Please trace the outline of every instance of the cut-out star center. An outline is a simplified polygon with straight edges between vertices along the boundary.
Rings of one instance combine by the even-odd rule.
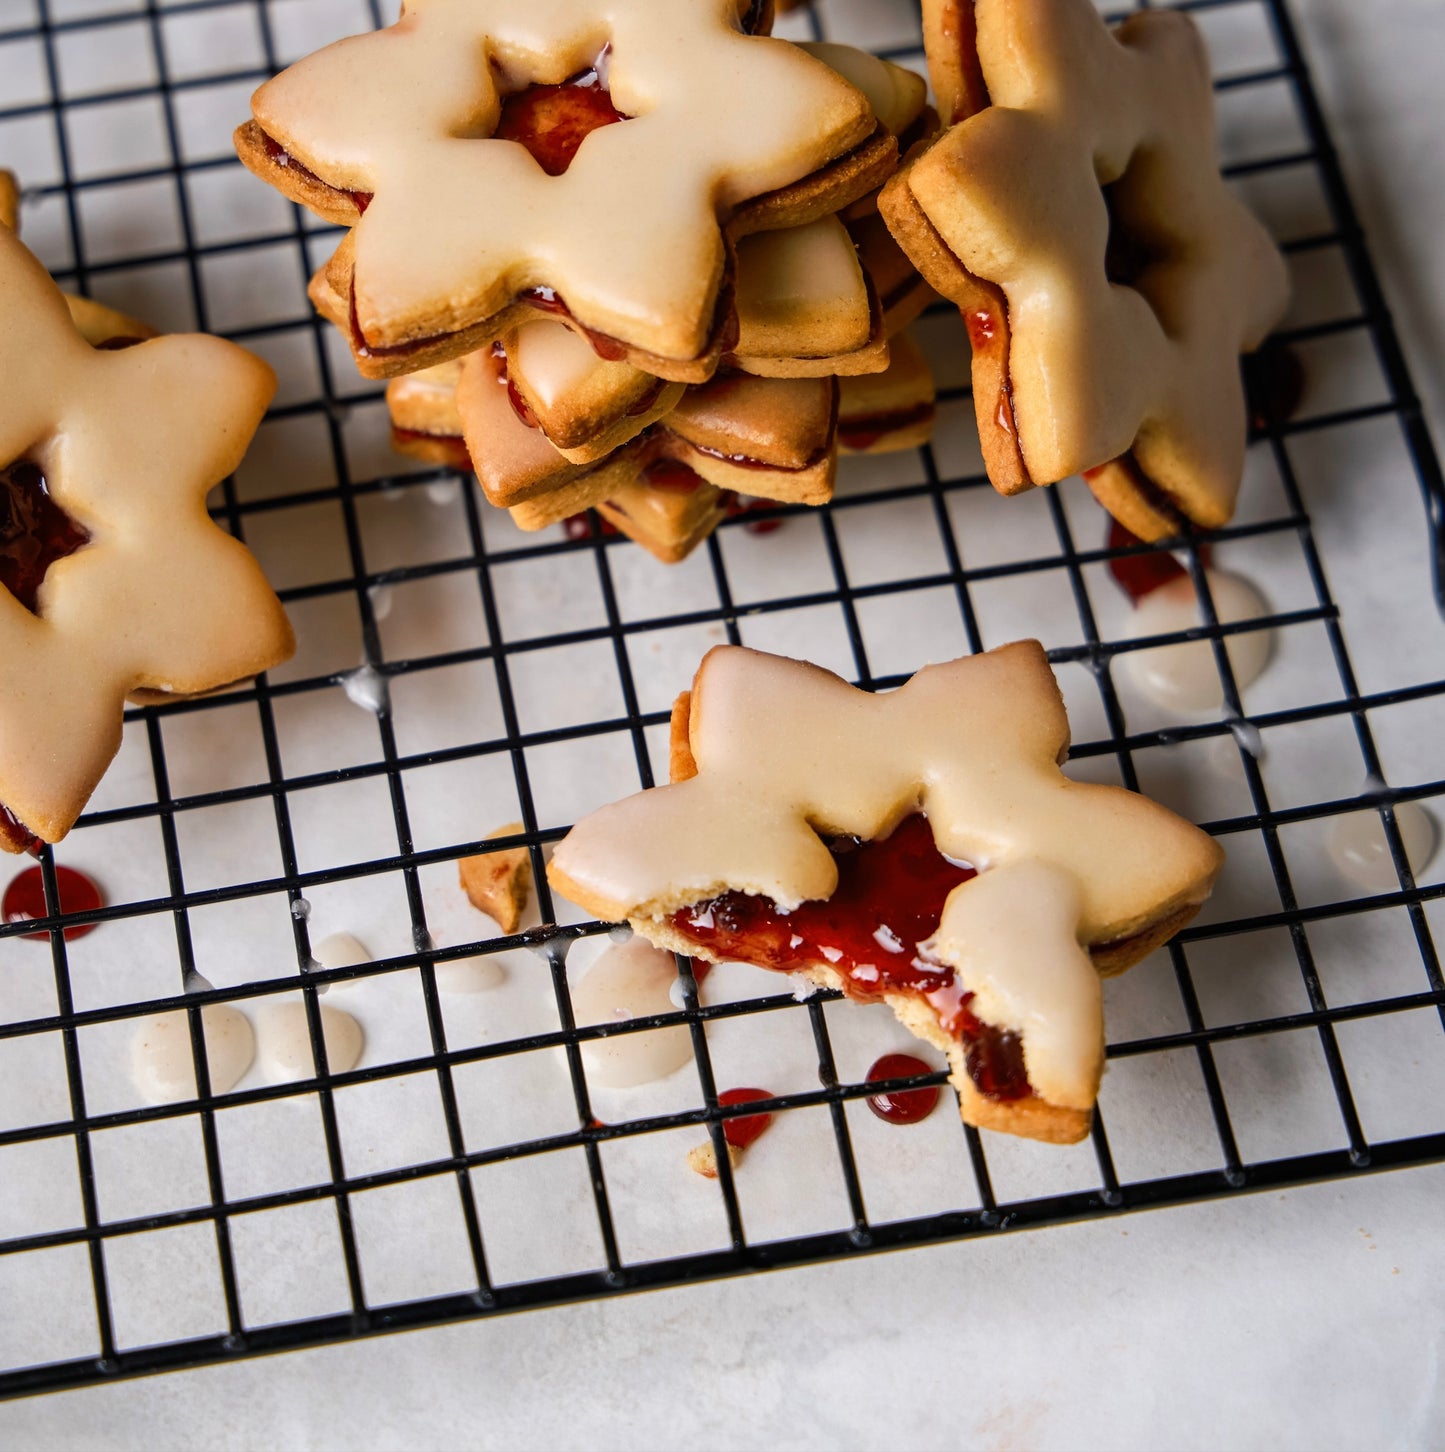
[[[0,470],[0,585],[33,614],[39,614],[38,593],[50,566],[87,545],[91,535],[71,518],[50,494],[44,473],[36,463],[22,459]]]
[[[617,109],[606,81],[605,51],[596,64],[558,84],[531,84],[503,96],[494,139],[520,142],[550,177],[565,174],[584,140],[595,131],[632,118]]]

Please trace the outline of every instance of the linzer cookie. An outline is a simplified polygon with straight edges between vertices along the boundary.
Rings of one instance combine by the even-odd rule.
[[[294,640],[284,613],[249,552],[210,520],[205,494],[238,464],[276,386],[270,368],[238,347],[211,337],[113,338],[132,346],[93,347],[70,320],[65,300],[38,262],[6,228],[0,228],[0,588],[0,847],[27,851],[65,837],[119,746],[125,700],[135,690],[181,696],[213,690],[271,667],[289,656]]]
[[[1144,540],[1176,534],[1185,520],[1209,529],[1230,519],[1243,472],[1247,420],[1238,358],[1261,344],[1287,303],[1287,269],[1269,234],[1223,183],[1216,162],[1210,72],[1201,36],[1188,16],[1162,8],[1139,12],[1110,31],[1089,0],[925,0],[926,36],[936,92],[955,125],[886,184],[879,206],[895,236],[928,281],[964,312],[972,345],[975,407],[988,474],[999,492],[1013,493],[1083,472],[1114,517]]]
[[[348,334],[363,374],[386,378],[471,352],[535,316],[554,316],[585,332],[602,355],[676,381],[703,381],[727,344],[734,245],[747,234],[806,223],[836,211],[879,186],[896,164],[897,144],[859,90],[799,47],[747,31],[766,25],[772,8],[723,0],[409,0],[397,25],[327,46],[260,87],[235,143],[245,165],[317,215],[350,228],[313,297]]]
[[[624,920],[655,945],[712,961],[740,961],[805,976],[859,1000],[887,1002],[907,1028],[947,1054],[965,1122],[1062,1144],[1087,1135],[1102,1071],[1104,1045],[1100,977],[1130,967],[1191,920],[1210,891],[1223,859],[1214,840],[1154,802],[1119,788],[1073,782],[1059,768],[1069,743],[1063,702],[1041,646],[1025,642],[920,671],[897,692],[872,696],[815,666],[730,646],[714,648],[673,711],[671,783],[603,808],[577,824],[558,847],[548,871],[554,888],[603,920]]]

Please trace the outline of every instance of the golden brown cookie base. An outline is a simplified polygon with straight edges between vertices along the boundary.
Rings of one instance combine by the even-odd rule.
[[[989,95],[977,54],[974,0],[924,0],[923,9],[924,42],[930,78],[941,109],[951,125],[956,124],[989,105]]]
[[[392,447],[399,453],[426,463],[448,468],[464,473],[472,472],[472,463],[463,438],[457,435],[441,435],[400,428],[393,426],[391,436]]]
[[[505,935],[517,932],[527,904],[531,886],[531,861],[528,849],[520,846],[458,859],[459,883],[472,906],[493,918]],[[521,822],[513,822],[497,828],[487,835],[493,838],[521,835],[525,829]]]
[[[908,185],[908,167],[903,168],[883,189],[879,208],[896,240],[932,288],[959,307],[967,326],[972,350],[972,379],[976,419],[987,473],[996,490],[1008,496],[1034,487],[1019,446],[1008,377],[1009,326],[1007,301],[1000,288],[973,275],[956,257],[927,218]]]

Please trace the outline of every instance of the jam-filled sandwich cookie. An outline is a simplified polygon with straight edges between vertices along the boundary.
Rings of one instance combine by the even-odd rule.
[[[884,373],[841,380],[838,426],[839,452],[876,454],[896,452],[920,446],[931,438],[936,415],[936,386],[924,354],[910,333],[904,332],[890,343],[890,365]]]
[[[235,142],[245,165],[321,217],[351,228],[328,269],[327,299],[343,299],[353,351],[364,375],[385,378],[470,352],[537,314],[561,317],[588,334],[600,350],[661,377],[697,382],[709,376],[725,343],[733,244],[745,234],[804,223],[838,210],[880,184],[896,165],[897,145],[859,90],[799,47],[755,33],[772,8],[725,0],[407,0],[397,25],[340,41],[298,62],[259,89]]]
[[[39,263],[7,229],[0,229],[0,583],[0,847],[17,852],[60,840],[72,826],[120,744],[125,699],[136,690],[181,695],[211,691],[286,660],[295,645],[285,614],[249,551],[214,524],[206,510],[206,493],[237,466],[276,388],[266,364],[232,344],[206,336],[119,339],[130,346],[92,346],[71,321],[65,300]]]
[[[947,1054],[965,1121],[1052,1142],[1075,1142],[1088,1132],[1104,1060],[1100,975],[1123,971],[1165,941],[1199,910],[1222,864],[1222,852],[1209,836],[1147,799],[1119,788],[1073,782],[1059,768],[1069,741],[1063,702],[1041,645],[1026,641],[921,671],[894,693],[873,696],[812,665],[729,646],[712,650],[673,713],[671,783],[603,808],[580,822],[558,847],[548,871],[554,888],[603,920],[626,920],[653,944],[682,953],[799,973],[860,1000],[885,1000],[908,1028]]]
[[[930,61],[942,106],[958,121],[885,186],[879,205],[896,238],[932,285],[962,308],[972,344],[975,408],[989,477],[1007,494],[1084,472],[1104,506],[1141,539],[1177,534],[1183,522],[1216,528],[1230,519],[1243,472],[1247,420],[1238,358],[1259,346],[1286,306],[1288,286],[1284,260],[1263,227],[1226,187],[1216,162],[1210,68],[1199,32],[1187,15],[1165,9],[1142,10],[1111,31],[1088,0],[925,0]]]

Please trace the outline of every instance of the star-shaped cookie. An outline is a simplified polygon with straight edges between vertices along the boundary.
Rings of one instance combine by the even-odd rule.
[[[1000,492],[1012,493],[1084,471],[1104,504],[1136,535],[1149,540],[1178,532],[1184,519],[1210,529],[1230,519],[1243,471],[1247,421],[1238,358],[1258,347],[1283,312],[1288,292],[1285,264],[1270,236],[1221,179],[1216,158],[1210,71],[1194,21],[1175,10],[1142,10],[1111,31],[1087,0],[927,0],[927,37],[938,93],[958,123],[887,183],[879,205],[895,236],[930,282],[963,309],[972,344],[975,407],[988,473]]]
[[[837,210],[879,184],[895,165],[897,146],[860,91],[797,46],[746,32],[738,0],[407,0],[397,25],[340,41],[295,64],[256,91],[251,122],[237,130],[237,150],[250,169],[323,217],[352,227],[328,270],[329,295],[344,298],[357,365],[370,377],[392,376],[472,351],[538,312],[560,314],[654,375],[701,382],[716,365],[733,241],[746,233],[802,223]]]
[[[603,808],[577,824],[556,850],[548,875],[556,890],[604,920],[626,920],[652,943],[679,952],[797,972],[861,999],[886,1001],[909,1028],[948,1054],[965,1121],[1051,1141],[1072,1142],[1087,1133],[1103,1064],[1100,976],[1129,967],[1182,927],[1205,900],[1222,863],[1221,849],[1206,834],[1144,797],[1117,788],[1071,781],[1060,769],[1069,741],[1063,702],[1042,648],[1032,640],[922,670],[895,693],[871,695],[812,665],[726,645],[712,650],[673,713],[672,782]]]
[[[267,365],[232,344],[204,336],[161,337],[113,351],[92,347],[71,321],[66,301],[39,263],[7,229],[0,229],[0,589],[0,844],[14,851],[64,837],[119,746],[125,697],[137,689],[181,695],[209,691],[255,674],[286,659],[295,644],[285,614],[249,552],[212,522],[206,510],[206,492],[237,466],[275,388]]]

